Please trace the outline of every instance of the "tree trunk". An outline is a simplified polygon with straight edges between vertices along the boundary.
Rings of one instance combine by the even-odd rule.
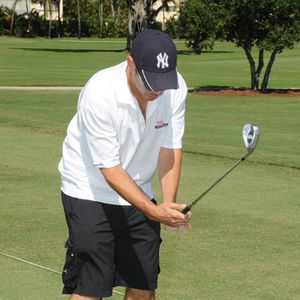
[[[58,15],[58,38],[62,37],[61,36],[61,16],[60,18],[61,12],[61,1],[59,0],[57,1]]]
[[[251,54],[251,51],[245,48],[244,49],[244,50],[246,54],[247,58],[249,62],[251,75],[251,90],[255,90],[256,88],[256,77],[255,62]]]
[[[10,29],[9,36],[10,38],[13,33],[14,25],[15,15],[16,5],[18,0],[15,0],[12,7],[12,13],[11,20]]]
[[[263,81],[261,87],[261,91],[266,93],[267,89],[269,78],[273,64],[274,63],[277,52],[275,50],[271,55],[265,72]]]
[[[134,32],[134,36],[146,29],[147,25],[146,17],[145,4],[146,1],[140,0],[136,2],[135,3],[133,9],[134,15],[133,13],[134,26],[135,24]]]
[[[111,5],[112,17],[115,18],[116,12],[115,13],[114,1],[112,0],[110,2]]]
[[[44,0],[43,2],[42,0],[44,12],[43,17],[44,20],[46,20],[47,10],[47,0]]]
[[[141,32],[147,28],[147,22],[146,7],[148,3],[148,1],[144,0],[139,0],[133,1],[127,0],[128,10],[129,8],[128,27],[127,44],[126,48],[129,50],[131,46],[132,41],[137,34]]]
[[[130,51],[132,42],[134,35],[134,29],[135,25],[134,27],[133,22],[134,22],[133,17],[131,11],[129,11],[128,14],[128,32],[127,37],[126,50],[129,51]]]
[[[78,26],[78,36],[77,34],[78,39],[81,39],[81,20],[80,5],[80,0],[77,0],[77,10]]]
[[[103,38],[103,0],[99,0],[99,8],[98,12],[99,20],[99,37],[100,39]]]
[[[52,11],[51,0],[48,0],[49,16],[49,21],[48,32],[48,36],[49,40],[51,38],[52,22]]]
[[[260,49],[259,52],[259,61],[255,76],[255,82],[256,80],[255,86],[255,90],[259,90],[259,80],[261,72],[264,66],[264,49]]]
[[[29,14],[28,1],[29,0],[25,0],[26,12],[27,16]]]
[[[30,22],[29,11],[28,4],[28,0],[25,0],[26,8],[26,12],[25,19],[27,19],[27,27],[26,34],[29,34],[30,32]]]

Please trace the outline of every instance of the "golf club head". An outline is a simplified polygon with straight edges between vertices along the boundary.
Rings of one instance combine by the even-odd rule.
[[[242,131],[244,143],[247,150],[247,156],[249,156],[255,149],[258,142],[259,137],[260,133],[260,129],[256,126],[252,124],[245,124],[243,127]]]

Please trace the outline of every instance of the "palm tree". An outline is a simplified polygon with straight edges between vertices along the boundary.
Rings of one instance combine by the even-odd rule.
[[[16,14],[15,10],[16,12],[16,7],[18,0],[16,0],[13,2],[12,9],[11,21],[9,35],[10,38],[13,33],[14,25],[15,16]]]
[[[154,23],[157,16],[160,12],[160,11],[164,10],[168,12],[170,8],[169,4],[172,3],[176,5],[176,1],[174,0],[163,0],[159,1],[161,2],[160,6],[156,9],[153,9],[153,5],[158,1],[156,0],[155,0],[150,3],[152,1],[148,1],[148,5],[147,4],[146,11],[147,15],[148,23],[152,24]]]
[[[53,0],[30,0],[34,2],[34,3],[38,2],[42,6],[44,11],[43,18],[45,20],[49,19],[48,20],[48,38],[51,38],[52,24],[52,1],[55,1]]]
[[[25,18],[27,21],[27,33],[31,32],[30,31],[30,17],[29,13],[28,0],[25,0],[26,8],[26,13]]]
[[[81,17],[80,4],[80,0],[76,0],[77,6],[77,11],[78,27],[78,34],[77,36],[79,40],[81,37]]]
[[[98,17],[99,15],[99,38],[102,38],[103,36],[103,6],[104,2],[103,4],[104,1],[103,0],[99,0]]]
[[[128,14],[128,29],[127,42],[126,49],[130,51],[132,41],[137,34],[142,31],[146,28],[146,13],[145,8],[147,4],[148,1],[143,0],[126,0],[129,11]]]
[[[131,44],[134,37],[140,32],[151,26],[155,21],[155,19],[159,12],[163,9],[169,10],[169,3],[171,2],[175,4],[175,0],[161,0],[161,5],[156,9],[152,8],[155,2],[156,4],[157,0],[153,0],[149,1],[145,0],[126,0],[129,11],[128,24],[128,29],[127,44],[126,48],[128,51],[131,47]]]
[[[62,26],[61,18],[62,6],[61,8],[62,1],[60,0],[53,0],[57,7],[57,11],[58,15],[57,19],[58,23],[58,38],[60,38],[62,33],[61,32],[61,24]]]
[[[46,5],[47,3],[49,10],[48,10],[49,12],[48,17],[49,19],[48,18],[49,23],[48,30],[48,36],[49,40],[51,38],[52,22],[52,5],[51,0],[46,0],[45,3]]]

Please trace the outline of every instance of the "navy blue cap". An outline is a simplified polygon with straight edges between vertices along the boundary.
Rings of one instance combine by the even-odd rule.
[[[131,56],[132,56],[138,71],[146,87],[153,91],[161,91],[169,89],[178,89],[178,82],[176,66],[177,62],[177,53],[175,44],[167,34],[158,30],[146,30],[137,35],[137,37],[132,41]]]

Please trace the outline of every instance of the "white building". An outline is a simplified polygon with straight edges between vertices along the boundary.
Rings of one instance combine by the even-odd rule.
[[[156,21],[162,23],[162,28],[164,31],[165,23],[168,19],[169,19],[173,17],[176,19],[177,19],[179,15],[179,11],[180,3],[184,1],[182,0],[174,0],[175,3],[169,2],[169,11],[167,11],[164,9],[162,9],[159,13],[156,18]],[[161,1],[158,1],[154,3],[154,9],[156,9],[161,6]]]

